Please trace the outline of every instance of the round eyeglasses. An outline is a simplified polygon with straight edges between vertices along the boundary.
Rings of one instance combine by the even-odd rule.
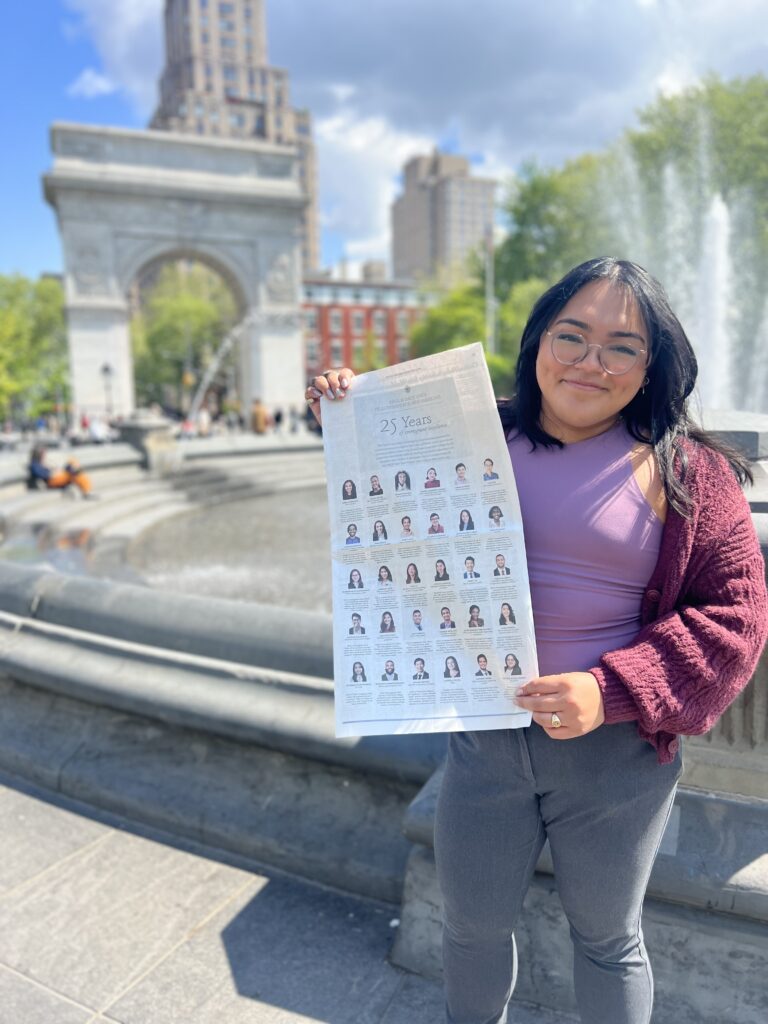
[[[601,368],[610,375],[621,375],[630,371],[640,360],[646,356],[647,350],[630,339],[623,339],[604,344],[588,343],[582,335],[569,330],[562,330],[554,332],[548,330],[544,332],[550,337],[551,351],[556,361],[563,365],[575,365],[586,359],[591,348],[596,348]]]

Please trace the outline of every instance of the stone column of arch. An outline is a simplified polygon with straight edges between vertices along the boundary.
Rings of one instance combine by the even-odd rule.
[[[197,258],[219,271],[233,290],[241,316],[249,319],[241,344],[239,393],[245,414],[256,397],[272,409],[301,403],[304,378],[303,346],[300,316],[300,218],[307,201],[298,181],[296,150],[275,144],[57,123],[50,128],[54,165],[44,177],[45,197],[56,211],[62,242],[74,417],[99,415],[128,416],[134,411],[133,369],[130,345],[128,293],[134,281],[150,263],[182,257]]]

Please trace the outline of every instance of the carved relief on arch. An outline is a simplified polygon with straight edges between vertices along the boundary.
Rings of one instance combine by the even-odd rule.
[[[296,302],[297,296],[296,292],[295,263],[293,253],[287,249],[281,249],[271,246],[264,250],[262,257],[262,268],[265,296],[267,302],[277,304],[291,304]]]
[[[110,261],[107,247],[97,239],[86,238],[76,241],[69,249],[67,255],[68,268],[77,296],[106,296],[111,294],[109,271]]]

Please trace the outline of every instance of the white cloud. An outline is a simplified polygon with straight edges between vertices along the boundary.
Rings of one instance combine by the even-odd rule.
[[[93,98],[115,92],[117,87],[109,78],[92,68],[85,68],[67,88],[67,94],[71,96]]]
[[[452,138],[461,151],[482,157],[472,165],[475,173],[502,178],[527,158],[551,165],[613,142],[659,92],[674,93],[712,72],[729,77],[768,69],[768,23],[763,0],[613,0],[609,5],[596,0],[560,1],[554,23],[551,4],[532,4],[519,0],[474,0],[470,11],[465,0],[378,0],[364,5],[342,0],[266,0],[271,62],[289,70],[295,102],[310,109],[315,118],[323,225],[346,238],[349,255],[384,255],[388,250],[389,208],[403,162],[414,153],[429,151],[439,139]],[[133,101],[138,116],[148,119],[156,103],[157,79],[162,66],[163,0],[62,0],[69,16],[96,47],[103,75]]]
[[[352,99],[357,91],[356,86],[349,83],[333,83],[328,86],[329,91],[338,104],[343,104]]]
[[[429,151],[433,144],[433,139],[415,133],[398,131],[384,117],[362,116],[351,106],[341,104],[335,112],[317,122],[315,133],[318,151],[319,183],[323,226],[345,236],[347,253],[353,260],[388,257],[389,209],[397,191],[396,180],[404,162],[413,154]]]
[[[163,0],[64,0],[65,5],[75,16],[79,16],[83,32],[91,39],[99,54],[106,78],[131,99],[138,116],[148,118],[155,106],[157,97],[157,78],[162,65],[163,19]]]

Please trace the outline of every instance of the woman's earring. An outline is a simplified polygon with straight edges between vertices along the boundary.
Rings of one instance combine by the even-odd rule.
[[[641,394],[645,395],[645,386],[649,383],[649,379],[648,376],[645,376],[641,386]]]

